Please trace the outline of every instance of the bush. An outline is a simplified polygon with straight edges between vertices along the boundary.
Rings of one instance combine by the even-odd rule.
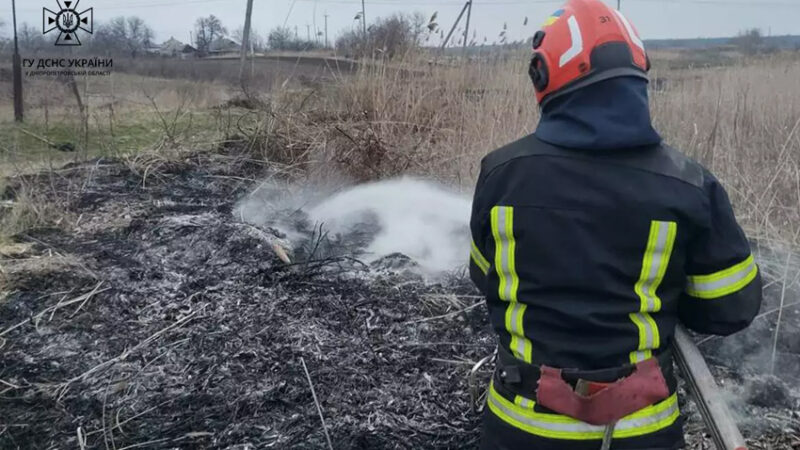
[[[420,45],[426,29],[425,24],[425,19],[420,13],[408,14],[399,13],[384,19],[380,18],[367,29],[366,37],[362,31],[347,31],[336,40],[336,47],[338,52],[354,57],[363,57],[367,56],[392,58]]]
[[[289,27],[279,27],[272,30],[269,35],[267,41],[269,48],[273,50],[288,51],[307,51],[321,49],[322,47],[319,43],[300,39],[296,37],[294,32]]]

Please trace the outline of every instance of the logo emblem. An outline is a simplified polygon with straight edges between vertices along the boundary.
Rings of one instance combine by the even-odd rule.
[[[78,12],[77,8],[80,0],[66,1],[68,0],[56,0],[59,7],[59,12],[53,11],[47,8],[43,8],[43,33],[46,34],[55,30],[59,30],[59,35],[55,43],[56,46],[81,46],[77,33],[79,29],[91,34],[93,33],[93,8],[86,9],[82,12]]]

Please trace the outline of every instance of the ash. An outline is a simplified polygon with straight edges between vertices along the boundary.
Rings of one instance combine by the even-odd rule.
[[[99,160],[13,181],[3,196],[13,202],[20,183],[63,194],[74,221],[67,227],[33,230],[16,237],[23,250],[1,257],[4,298],[0,308],[0,448],[121,448],[308,449],[327,448],[320,410],[335,449],[434,449],[477,448],[480,418],[471,412],[465,377],[474,362],[491,353],[494,343],[483,304],[462,270],[436,271],[451,255],[412,255],[422,241],[398,251],[387,237],[380,212],[367,212],[361,220],[328,228],[313,217],[325,208],[319,197],[291,204],[269,200],[288,197],[271,186],[269,195],[255,194],[270,168],[230,154],[204,153],[165,165],[145,178],[136,168],[118,161]],[[790,449],[798,446],[798,310],[784,309],[776,376],[764,378],[764,348],[770,347],[777,316],[769,312],[749,331],[728,339],[710,339],[701,345],[731,396],[731,401],[756,449]],[[691,401],[684,404],[692,448],[710,448]],[[764,312],[776,307],[775,284]],[[464,211],[460,201],[443,221]]]

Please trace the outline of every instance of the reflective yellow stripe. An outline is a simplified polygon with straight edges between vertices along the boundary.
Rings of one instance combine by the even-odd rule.
[[[499,280],[498,294],[500,299],[509,303],[505,316],[505,327],[511,337],[510,350],[515,357],[530,363],[532,359],[532,343],[525,337],[524,328],[524,315],[526,311],[527,305],[518,302],[517,293],[519,286],[519,278],[516,273],[515,260],[516,243],[513,231],[513,225],[514,211],[512,207],[503,207],[497,206],[492,209],[491,214],[492,231],[495,243],[495,266]]]
[[[758,268],[752,255],[744,261],[734,266],[719,272],[708,275],[689,276],[686,291],[691,296],[704,299],[715,299],[729,295],[739,291],[748,286],[758,274]]]
[[[490,265],[489,261],[484,257],[473,240],[471,243],[471,258],[475,265],[486,275],[489,271]]]
[[[660,333],[657,325],[651,314],[661,311],[662,306],[661,301],[657,294],[657,290],[664,278],[673,249],[677,231],[677,224],[673,222],[652,221],[650,231],[639,280],[635,285],[634,289],[640,301],[639,311],[629,314],[630,319],[637,327],[639,334],[639,341],[637,349],[630,354],[630,362],[635,363],[643,361],[652,357],[652,351],[660,347]]]
[[[498,393],[492,382],[487,402],[492,413],[505,422],[516,428],[541,437],[565,440],[598,440],[603,438],[605,427],[591,425],[563,415],[540,413],[533,410],[535,406],[535,401],[516,396],[514,404]],[[657,404],[645,408],[622,419],[615,425],[614,439],[635,437],[650,434],[663,429],[675,423],[680,414],[676,393],[665,400]]]

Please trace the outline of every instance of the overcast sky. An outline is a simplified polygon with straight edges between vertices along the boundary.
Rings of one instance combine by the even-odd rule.
[[[770,34],[800,34],[800,0],[622,0],[622,9],[638,28],[645,39],[664,38],[724,37],[734,35],[742,29],[757,27]],[[142,16],[153,29],[159,42],[173,36],[184,42],[189,41],[189,33],[198,17],[213,14],[219,17],[231,32],[243,23],[246,0],[80,0],[80,10],[93,6],[95,22],[122,15]],[[353,19],[362,6],[360,0],[255,0],[254,28],[263,35],[276,26],[298,27],[299,36],[306,37],[309,25],[312,36],[315,28],[324,31],[325,14],[329,15],[328,24],[331,41],[339,31],[358,25]],[[562,1],[533,0],[475,0],[472,21],[480,42],[485,35],[490,43],[495,40],[506,23],[508,27],[510,40],[530,37],[549,14],[559,7]],[[443,28],[448,28],[456,18],[463,4],[462,0],[366,0],[367,20],[401,11],[420,11],[429,16],[438,10],[438,21]],[[42,6],[57,9],[56,0],[17,0],[18,22],[41,26]],[[10,36],[11,1],[5,0],[0,7],[0,19],[7,23],[2,35]],[[529,26],[523,26],[525,16],[530,18]]]

